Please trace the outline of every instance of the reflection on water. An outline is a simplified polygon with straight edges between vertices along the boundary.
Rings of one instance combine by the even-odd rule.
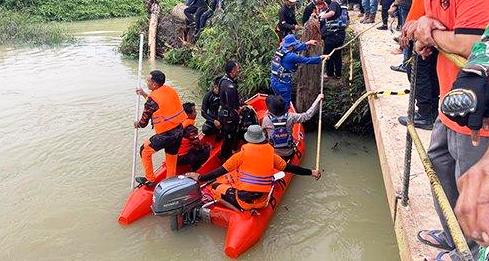
[[[75,45],[52,49],[8,48],[0,47],[0,145],[0,203],[0,260],[223,260],[224,230],[203,223],[179,233],[171,233],[167,218],[148,217],[127,228],[118,225],[116,219],[129,191],[134,108],[137,61],[123,59],[115,50],[121,40],[118,36],[127,25],[127,18],[70,24],[69,28],[77,33],[79,40]],[[399,260],[387,206],[374,141],[336,133],[324,133],[322,158],[325,174],[318,183],[307,177],[296,177],[262,241],[241,259],[250,260]],[[200,103],[201,94],[196,86],[197,74],[189,69],[157,63],[157,67],[165,72],[171,84],[178,89],[184,101],[191,100]],[[308,148],[304,166],[314,166],[315,134],[307,134]],[[151,129],[141,131],[140,140],[151,135]],[[151,70],[150,65],[145,65],[145,73]],[[336,150],[329,149],[337,142]]]

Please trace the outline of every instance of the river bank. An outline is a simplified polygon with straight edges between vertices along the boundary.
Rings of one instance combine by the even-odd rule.
[[[120,36],[129,22],[125,19],[89,21],[67,25],[68,30],[79,39],[76,44],[52,48],[0,47],[0,132],[0,189],[7,192],[0,196],[3,205],[0,211],[1,233],[0,260],[133,260],[137,259],[156,260],[225,260],[222,254],[224,231],[204,224],[176,233],[171,232],[167,218],[148,217],[127,228],[119,227],[116,218],[129,192],[134,104],[134,90],[137,74],[137,61],[122,57],[117,50],[121,40]],[[387,205],[375,145],[373,139],[340,132],[324,132],[321,160],[325,170],[323,178],[317,182],[299,177],[294,179],[265,236],[258,245],[245,254],[242,260],[399,260],[398,254]],[[199,103],[202,93],[197,85],[199,73],[184,67],[157,62],[155,66],[165,72],[169,81],[179,92],[183,100]],[[314,165],[316,132],[306,133],[307,149],[303,166],[310,167]],[[152,132],[148,127],[141,132],[139,143]],[[144,73],[150,72],[152,66],[145,62]],[[154,163],[161,162],[162,153],[158,153]]]

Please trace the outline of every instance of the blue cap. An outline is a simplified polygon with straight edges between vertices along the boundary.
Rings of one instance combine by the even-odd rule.
[[[292,34],[288,34],[283,40],[282,46],[285,48],[287,48],[293,46],[295,47],[297,45],[301,43],[302,42],[297,39],[296,39],[295,35]]]

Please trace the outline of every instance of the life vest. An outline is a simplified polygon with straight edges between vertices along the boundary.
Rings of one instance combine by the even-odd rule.
[[[296,67],[292,70],[288,70],[282,65],[282,61],[286,54],[291,52],[290,50],[282,49],[284,48],[279,48],[275,53],[271,63],[271,71],[272,77],[274,76],[275,77],[281,81],[285,82],[289,82],[292,81],[293,72],[294,72]]]
[[[184,111],[178,95],[174,89],[166,85],[164,85],[150,93],[149,97],[155,101],[158,105],[158,110],[153,113],[152,118],[152,123],[156,133],[159,134],[163,133],[175,128],[183,122],[187,117]]]
[[[196,120],[187,118],[182,123],[182,125],[184,129],[184,135],[182,139],[181,144],[178,151],[178,156],[182,156],[188,153],[192,147],[192,138],[191,140],[189,136],[190,136],[191,129],[197,129],[194,125],[195,121]]]
[[[273,180],[273,174],[275,173],[274,166],[274,148],[269,144],[253,144],[249,143],[242,146],[242,163],[237,170],[237,180],[235,180],[236,189],[239,190],[253,192],[262,192],[267,193],[271,191]]]
[[[274,127],[271,134],[269,138],[270,142],[275,149],[284,148],[289,148],[291,147],[293,143],[293,139],[287,128],[288,113],[285,113],[284,115],[277,117],[271,114],[268,115],[268,116],[272,123]]]
[[[326,21],[325,26],[324,24],[326,34],[331,33],[333,33],[339,30],[344,30],[349,24],[350,20],[348,12],[348,8],[345,6],[341,6],[341,11],[339,16],[335,19],[330,21]]]
[[[182,122],[182,127],[185,128],[191,125],[194,125],[195,123],[195,119],[191,119],[187,118]]]

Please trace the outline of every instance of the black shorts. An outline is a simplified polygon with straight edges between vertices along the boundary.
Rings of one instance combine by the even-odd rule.
[[[150,143],[149,146],[156,151],[163,149],[165,149],[165,152],[171,155],[176,155],[180,147],[184,132],[182,125],[180,125],[175,128],[166,132],[159,134],[154,135],[149,139]]]

